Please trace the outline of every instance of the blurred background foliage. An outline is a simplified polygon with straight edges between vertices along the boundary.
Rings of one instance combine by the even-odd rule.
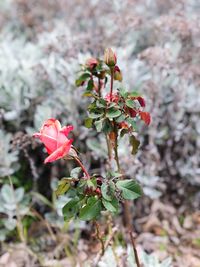
[[[195,249],[199,249],[198,228],[196,223],[200,221],[200,215],[196,211],[200,205],[200,87],[200,3],[196,0],[163,1],[159,0],[119,0],[113,1],[87,0],[87,7],[85,1],[51,0],[28,1],[24,0],[0,0],[0,159],[0,174],[2,187],[0,193],[0,240],[3,241],[2,250],[6,242],[16,241],[17,235],[12,235],[16,225],[16,208],[28,235],[32,236],[29,241],[37,252],[48,241],[42,232],[37,233],[34,227],[38,220],[46,223],[53,245],[55,232],[67,239],[67,233],[73,230],[75,247],[79,246],[76,240],[81,234],[81,229],[87,229],[87,225],[66,225],[62,219],[61,210],[65,196],[56,199],[53,192],[59,179],[67,174],[66,163],[58,162],[44,167],[43,162],[45,155],[40,145],[31,137],[33,132],[37,131],[45,119],[55,117],[61,120],[63,125],[72,123],[75,127],[74,134],[75,144],[80,151],[87,167],[94,171],[104,173],[105,153],[105,145],[102,137],[83,127],[86,112],[87,100],[82,95],[81,89],[75,87],[75,81],[81,63],[91,56],[100,56],[106,47],[112,47],[116,50],[118,61],[123,73],[123,83],[129,90],[138,89],[144,96],[153,119],[149,128],[141,126],[139,130],[139,138],[142,144],[139,152],[135,158],[131,156],[131,152],[125,140],[120,147],[120,155],[122,167],[130,177],[135,177],[144,186],[144,196],[133,205],[134,223],[141,249],[150,252],[158,252],[161,259],[169,255],[173,256],[175,266],[198,266],[196,254],[185,253],[189,258],[178,257],[178,253],[184,253],[184,248],[178,252],[168,248],[171,243],[173,247],[190,243]],[[8,176],[12,176],[15,189],[10,188],[8,184]],[[146,245],[153,237],[155,245]],[[195,232],[188,239],[188,235],[191,231]],[[13,204],[13,195],[18,204]],[[33,238],[39,236],[38,243]],[[160,266],[171,266],[164,263]],[[74,167],[69,164],[67,169]]]

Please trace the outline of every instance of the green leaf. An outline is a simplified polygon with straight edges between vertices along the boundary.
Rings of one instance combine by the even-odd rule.
[[[100,99],[96,101],[96,106],[100,108],[105,108],[107,106],[107,102],[103,99]]]
[[[123,114],[119,116],[116,120],[117,124],[118,123],[125,121],[126,117],[124,114]]]
[[[121,111],[117,109],[113,108],[109,108],[111,109],[107,110],[106,117],[111,118],[115,118],[121,115]]]
[[[92,91],[85,91],[83,95],[84,96],[88,97],[92,97],[94,95],[90,92]]]
[[[64,194],[69,190],[70,186],[70,179],[64,178],[62,180],[58,182],[58,186],[55,192],[56,196],[62,195]]]
[[[1,195],[4,202],[8,203],[12,202],[13,204],[15,201],[14,194],[12,189],[10,185],[6,184],[5,183],[1,189]]]
[[[92,178],[87,180],[86,182],[87,186],[92,188],[95,189],[97,188],[97,184],[96,179],[95,177]]]
[[[91,78],[88,82],[86,90],[88,91],[92,91],[92,90],[94,86],[93,78],[92,80]]]
[[[102,207],[101,200],[93,196],[93,197],[88,198],[88,200],[85,206],[81,208],[80,212],[79,217],[81,220],[91,220],[97,217],[100,213],[102,209]]]
[[[121,173],[113,171],[108,171],[106,177],[112,178],[116,178],[115,179],[123,176]]]
[[[137,129],[138,129],[135,121],[131,118],[127,118],[126,121],[131,125],[133,129],[137,131]]]
[[[18,188],[15,190],[15,199],[17,203],[18,201],[18,203],[22,201],[24,196],[24,188],[22,187]]]
[[[103,120],[105,119],[101,119],[97,121],[95,121],[95,124],[94,122],[97,132],[101,132],[103,124]]]
[[[136,91],[132,91],[134,92],[130,92],[129,96],[132,97],[139,97],[141,95]]]
[[[123,137],[124,135],[129,133],[129,130],[127,129],[122,129],[120,132],[120,137]]]
[[[113,107],[116,107],[118,105],[114,102],[110,102],[108,105],[108,107],[109,109]]]
[[[89,117],[93,119],[99,118],[103,116],[103,114],[101,113],[97,113],[91,112],[90,114],[89,112]]]
[[[115,187],[113,182],[108,183],[110,184],[106,183],[103,183],[101,186],[101,191],[102,195],[105,200],[110,201],[113,199],[114,195]]]
[[[77,212],[79,211],[80,203],[81,200],[76,195],[76,197],[72,199],[64,206],[62,210],[64,218],[64,219],[68,221],[69,220],[75,216],[76,216]]]
[[[135,104],[133,100],[129,99],[127,99],[125,103],[126,103],[126,107],[127,106],[130,108],[135,108]]]
[[[140,145],[140,141],[136,139],[136,137],[135,136],[131,136],[129,139],[130,144],[132,147],[132,151],[131,152],[134,156],[136,154]]]
[[[87,128],[91,128],[93,123],[93,119],[91,118],[86,118],[84,122],[85,127]]]
[[[102,199],[102,202],[104,206],[108,211],[113,212],[118,212],[119,208],[119,203],[116,197],[115,197],[110,201],[105,200],[107,199]]]
[[[74,178],[78,178],[81,171],[82,170],[81,167],[77,167],[73,169],[72,169],[70,173],[70,176]]]
[[[127,98],[128,94],[128,93],[124,88],[120,88],[119,90],[119,94],[124,98]]]
[[[112,131],[113,131],[113,127],[110,121],[108,120],[110,119],[106,119],[103,121],[102,132],[103,132],[107,134]]]
[[[83,73],[75,82],[76,86],[81,86],[82,82],[86,81],[90,76],[90,74],[88,73]]]
[[[142,195],[142,191],[140,185],[134,181],[132,180],[121,180],[116,183],[117,188],[121,190],[122,191],[122,195],[124,198],[125,199],[133,200],[138,198]]]

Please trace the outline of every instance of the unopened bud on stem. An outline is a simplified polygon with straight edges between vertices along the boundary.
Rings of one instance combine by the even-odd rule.
[[[115,66],[114,69],[114,80],[117,80],[121,82],[123,78],[122,79],[122,75],[121,71],[118,66]]]
[[[107,48],[106,50],[105,48],[104,57],[104,61],[106,65],[110,67],[114,67],[115,66],[117,62],[117,58],[116,55],[111,48]]]

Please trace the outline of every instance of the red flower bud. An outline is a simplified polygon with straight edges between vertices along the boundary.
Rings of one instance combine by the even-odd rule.
[[[99,188],[98,187],[95,191],[96,194],[101,196],[101,189]]]
[[[105,48],[104,57],[104,61],[106,65],[110,67],[114,67],[115,66],[117,62],[117,58],[116,55],[111,48],[107,48],[106,50]]]
[[[98,186],[101,186],[102,184],[102,178],[100,177],[99,176],[96,180]]]
[[[114,80],[117,80],[121,82],[123,78],[122,79],[122,75],[121,71],[118,66],[115,66],[114,69]]]
[[[89,58],[86,62],[86,67],[90,69],[91,70],[93,70],[98,64],[98,60],[94,58]]]

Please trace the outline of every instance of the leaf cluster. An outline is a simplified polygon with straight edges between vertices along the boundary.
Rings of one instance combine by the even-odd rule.
[[[82,179],[82,177],[79,178],[80,168],[76,168],[71,171],[70,177],[64,178],[59,182],[58,187],[56,191],[57,196],[67,193],[69,198],[68,202],[64,205],[63,209],[63,213],[65,220],[69,220],[75,217],[81,220],[90,220],[97,219],[100,215],[102,211],[108,211],[112,213],[119,213],[119,201],[130,200],[134,200],[141,196],[142,191],[138,183],[133,180],[128,179],[126,180],[119,180],[120,174],[116,173],[110,174],[106,178],[100,177],[96,175],[92,176],[91,179]]]

